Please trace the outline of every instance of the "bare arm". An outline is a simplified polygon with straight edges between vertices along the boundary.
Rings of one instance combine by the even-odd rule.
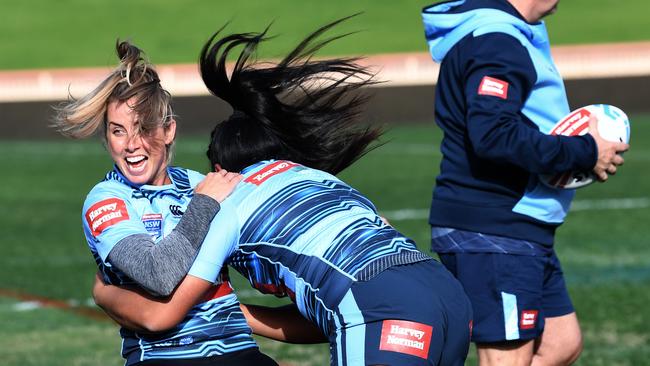
[[[170,329],[179,324],[194,305],[202,301],[207,291],[213,287],[211,283],[193,276],[186,276],[170,297],[162,298],[155,298],[144,291],[136,288],[121,287],[105,284],[102,280],[100,275],[96,275],[93,290],[93,296],[96,303],[112,318],[119,324],[129,329],[148,332],[160,332]]]
[[[160,332],[170,329],[179,324],[194,305],[203,301],[207,291],[213,287],[209,282],[192,276],[186,276],[170,297],[164,298],[154,297],[142,290],[105,284],[97,273],[93,289],[93,296],[96,303],[114,320],[119,324],[131,330],[143,332]],[[327,339],[318,328],[302,316],[293,304],[275,308],[253,305],[242,305],[241,309],[254,333],[269,338],[290,343],[325,343]]]
[[[268,307],[256,305],[249,305],[241,304],[240,306],[244,314],[249,325],[255,334],[263,336],[272,339],[290,343],[304,344],[321,343],[325,343],[329,340],[323,334],[317,326],[310,322],[301,315],[294,304],[290,304],[282,307]]]

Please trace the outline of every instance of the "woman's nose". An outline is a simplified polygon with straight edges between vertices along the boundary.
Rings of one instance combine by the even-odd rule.
[[[130,151],[134,151],[138,149],[141,145],[141,137],[139,133],[134,133],[129,136],[127,143],[127,149]]]

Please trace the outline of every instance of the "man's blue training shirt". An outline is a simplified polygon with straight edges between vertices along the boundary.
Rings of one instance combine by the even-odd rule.
[[[551,57],[549,42],[544,23],[528,24],[507,1],[496,0],[447,1],[424,9],[423,16],[426,37],[432,56],[441,66],[436,92],[435,112],[436,122],[444,132],[441,148],[443,156],[433,195],[429,221],[432,226],[447,227],[531,241],[551,246],[555,230],[563,221],[574,195],[573,191],[546,187],[539,181],[538,174],[578,170],[592,170],[597,158],[595,140],[589,135],[577,137],[549,136],[550,128],[570,111],[563,83]]]

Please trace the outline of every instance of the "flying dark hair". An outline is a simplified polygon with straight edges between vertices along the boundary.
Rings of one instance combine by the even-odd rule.
[[[360,108],[368,99],[358,89],[376,83],[373,79],[374,74],[356,63],[357,58],[340,58],[320,60],[311,59],[315,53],[325,45],[346,35],[335,36],[318,41],[319,36],[350,17],[346,17],[325,25],[308,36],[278,64],[261,63],[251,60],[259,44],[267,39],[268,28],[260,33],[231,34],[214,41],[223,28],[216,32],[203,47],[200,57],[200,69],[203,80],[211,93],[230,104],[234,111],[232,115],[213,129],[207,154],[212,165],[218,164],[227,171],[239,171],[256,162],[269,159],[288,160],[310,167],[336,174],[349,166],[371,149],[370,144],[379,138],[382,132],[376,127],[359,125]],[[242,48],[229,79],[225,63],[231,51],[238,46]]]

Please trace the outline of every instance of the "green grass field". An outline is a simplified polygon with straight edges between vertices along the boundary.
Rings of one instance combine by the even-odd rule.
[[[86,193],[112,165],[100,143],[57,140],[45,142],[1,141],[0,146],[0,171],[6,172],[0,192],[0,294],[10,290],[64,301],[71,305],[73,311],[37,307],[9,296],[0,296],[0,357],[3,365],[120,365],[118,328],[108,321],[96,320],[76,314],[74,310],[91,308],[90,290],[95,267],[81,232],[81,206]],[[569,215],[567,223],[559,231],[556,245],[584,332],[586,348],[578,365],[645,365],[650,357],[650,332],[648,328],[650,293],[650,194],[648,189],[650,152],[650,116],[635,116],[632,120],[632,148],[626,155],[626,165],[609,183],[594,185],[579,191],[574,211]],[[437,146],[440,136],[432,124],[394,127],[386,137],[389,143],[374,151],[343,173],[341,177],[370,197],[399,230],[416,239],[422,250],[428,251],[428,226],[424,215],[430,202],[430,193],[440,156]],[[328,363],[327,346],[298,346],[260,340],[262,349],[280,361],[295,365],[324,365]],[[202,138],[186,138],[178,142],[176,164],[203,171],[206,165],[203,152],[207,141]],[[242,301],[271,304],[278,302],[273,297],[258,295],[240,278],[234,277]],[[412,212],[412,218],[398,219],[405,212]],[[476,364],[473,354],[467,364]]]
[[[364,55],[389,52],[426,51],[420,15],[421,8],[434,2],[425,0],[402,0],[398,2],[385,0],[275,1],[231,1],[187,0],[180,2],[172,0],[57,0],[3,1],[0,28],[0,69],[18,69],[89,66],[111,66],[115,64],[113,45],[118,37],[131,40],[144,49],[155,64],[195,62],[202,43],[218,28],[230,21],[229,32],[257,32],[274,21],[271,33],[279,35],[263,53],[264,57],[277,57],[318,26],[339,18],[359,12],[364,14],[338,28],[338,32],[360,31],[360,33],[337,42],[323,52],[332,55]],[[558,13],[548,18],[550,36],[554,44],[612,42],[650,40],[650,33],[646,12],[638,10],[647,7],[647,0],[566,0],[561,2]]]
[[[117,327],[107,320],[98,320],[78,313],[95,309],[89,297],[95,266],[81,233],[81,206],[86,193],[112,165],[99,142],[0,140],[0,170],[4,172],[0,201],[0,364],[9,366],[90,365],[122,365]],[[390,1],[385,0],[277,1],[272,2],[187,0],[113,0],[3,1],[0,28],[0,70],[115,65],[113,46],[116,38],[129,39],[144,49],[154,64],[195,62],[201,44],[219,27],[231,20],[227,32],[259,31],[273,21],[272,34],[279,36],[262,49],[261,57],[278,57],[319,25],[358,12],[364,13],[338,28],[335,34],[360,31],[325,48],[324,55],[365,55],[390,52],[426,51],[419,10],[431,1],[414,0]],[[632,118],[633,148],[626,156],[626,165],[612,181],[579,191],[575,208],[558,234],[557,247],[585,335],[585,351],[578,365],[646,365],[650,356],[650,332],[645,324],[650,317],[650,250],[649,203],[650,115]],[[340,176],[370,197],[398,229],[414,239],[428,252],[429,231],[425,216],[440,156],[437,147],[440,135],[432,125],[394,127],[387,136],[389,143],[368,155]],[[554,45],[565,44],[650,40],[646,11],[647,0],[562,0],[559,12],[546,20]],[[328,364],[327,346],[288,345],[260,339],[261,349],[286,364],[315,366]],[[187,138],[178,142],[176,164],[205,171],[204,151],[207,139]],[[278,299],[257,295],[242,279],[232,274],[242,301],[276,305]],[[44,308],[16,297],[15,293],[63,301],[69,309]],[[467,364],[476,364],[472,354]]]

